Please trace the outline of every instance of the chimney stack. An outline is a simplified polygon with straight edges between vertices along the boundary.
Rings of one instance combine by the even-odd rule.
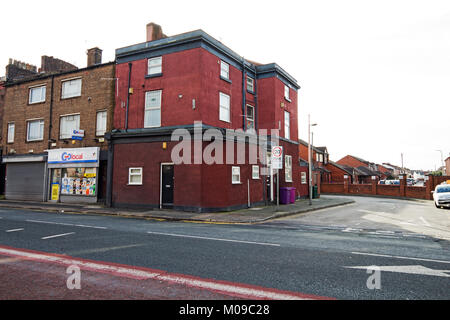
[[[146,28],[147,34],[147,42],[158,40],[164,38],[168,37],[167,36],[163,34],[161,26],[152,22],[148,24],[147,24]]]
[[[95,48],[88,49],[87,52],[87,67],[103,63],[102,62],[102,50],[97,47],[93,47]]]

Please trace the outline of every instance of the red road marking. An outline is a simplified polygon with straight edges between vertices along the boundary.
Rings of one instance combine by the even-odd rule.
[[[0,254],[22,259],[43,262],[52,263],[66,266],[77,265],[82,270],[86,270],[103,273],[111,274],[115,276],[142,280],[147,279],[153,279],[205,290],[240,298],[256,300],[262,299],[273,300],[315,300],[334,299],[331,298],[269,288],[239,283],[209,279],[205,279],[198,277],[180,274],[172,273],[160,270],[113,263],[109,263],[71,257],[66,255],[54,254],[25,249],[21,249],[5,246],[0,246]]]

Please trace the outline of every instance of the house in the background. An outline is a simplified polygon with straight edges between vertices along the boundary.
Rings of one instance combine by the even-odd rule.
[[[87,67],[80,69],[73,65],[57,58],[46,56],[41,56],[41,69],[12,59],[6,68],[6,77],[2,121],[2,163],[6,168],[6,176],[5,195],[6,199],[71,202],[96,202],[99,198],[104,198],[106,182],[107,143],[104,138],[105,132],[111,129],[114,102],[115,76],[115,62],[101,63],[101,50],[97,48],[88,49],[88,62]]]
[[[449,176],[450,176],[450,156],[445,159],[446,174],[444,175]]]
[[[352,183],[358,179],[358,173],[360,172],[351,167],[345,165],[341,165],[337,163],[330,160],[327,164],[326,167],[328,171],[330,171],[331,178],[330,183],[342,183],[344,182],[344,178],[346,175],[349,179],[349,182]]]
[[[116,50],[116,77],[118,81],[114,118],[114,129],[107,137],[110,146],[109,153],[112,177],[108,184],[108,205],[175,209],[198,212],[232,210],[272,200],[276,193],[274,176],[268,173],[261,157],[254,163],[249,163],[249,146],[253,144],[248,138],[244,145],[246,159],[245,163],[207,163],[200,158],[197,162],[191,154],[183,156],[186,161],[180,162],[173,160],[172,154],[179,142],[170,138],[176,129],[183,131],[190,138],[197,128],[203,134],[210,128],[224,135],[227,131],[240,129],[248,135],[255,135],[262,129],[278,129],[280,144],[283,148],[283,167],[280,171],[279,187],[294,187],[297,191],[296,196],[301,198],[301,175],[298,160],[298,133],[297,96],[299,88],[297,81],[276,63],[260,64],[245,59],[203,31],[197,30],[173,36],[164,35],[160,26],[150,23],[147,27],[147,41]],[[195,158],[208,151],[211,141],[193,141],[199,151]],[[232,138],[231,146],[236,150],[241,143]],[[221,149],[224,159],[231,155],[230,151]]]
[[[320,179],[320,182],[328,183],[331,182],[331,172],[327,169],[327,165],[329,161],[329,155],[328,151],[326,147],[316,147],[311,144],[311,157],[312,161],[313,181],[313,185],[316,185],[317,183],[316,179]],[[300,138],[299,140],[299,155],[302,160],[308,161],[308,143]]]
[[[370,162],[355,156],[348,155],[335,162],[338,164],[351,168],[355,168],[354,175],[356,178],[352,183],[371,183],[372,177],[376,177],[376,180],[386,179],[387,175],[379,171],[376,163]]]

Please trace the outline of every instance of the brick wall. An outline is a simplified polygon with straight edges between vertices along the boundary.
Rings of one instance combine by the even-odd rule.
[[[107,149],[106,142],[100,143],[95,140],[96,120],[96,112],[100,110],[108,110],[107,132],[112,128],[112,112],[114,105],[114,64],[106,64],[96,67],[83,69],[63,74],[55,75],[53,83],[53,96],[52,129],[49,133],[50,117],[50,108],[52,79],[49,75],[32,81],[22,82],[7,86],[5,98],[2,137],[3,154],[7,154],[13,148],[17,154],[26,154],[32,150],[36,154],[42,153],[49,148],[49,139],[54,139],[56,144],[53,148],[63,148],[68,147],[72,148],[98,146]],[[81,141],[77,141],[73,145],[70,140],[59,140],[60,120],[60,115],[80,113],[80,129],[85,130],[85,138]],[[72,78],[81,77],[82,83],[81,96],[67,99],[61,99],[61,80]],[[27,142],[27,123],[28,119],[44,119],[44,136],[42,140],[33,142]],[[46,85],[46,95],[45,102],[29,105],[29,88],[38,85]],[[15,123],[15,134],[13,143],[7,143],[7,125],[10,121]]]

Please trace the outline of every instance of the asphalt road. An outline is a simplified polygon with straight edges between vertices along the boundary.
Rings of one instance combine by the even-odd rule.
[[[411,232],[375,232],[371,229],[350,230],[344,225],[306,224],[304,218],[322,214],[338,216],[346,212],[351,216],[355,206],[329,209],[303,216],[256,225],[227,225],[163,222],[122,218],[117,217],[37,212],[9,209],[0,209],[0,247],[5,246],[55,254],[62,254],[76,258],[140,268],[150,268],[185,277],[269,288],[309,295],[342,299],[450,299],[450,260],[449,241]],[[16,266],[50,281],[58,281],[47,273],[53,266],[43,267],[43,263],[29,263],[3,256],[0,252],[0,298],[18,297],[26,282],[30,295],[42,289],[42,283],[30,283],[26,281],[27,272],[11,276],[11,263],[23,263]],[[216,292],[206,289],[194,291],[179,287],[169,290],[160,290],[149,281],[138,292],[150,292],[139,297],[145,298],[190,299],[220,299]],[[86,298],[105,297],[103,290],[109,290],[105,276],[93,273],[86,274],[82,271],[81,283],[92,281],[104,284],[92,292],[80,290],[79,294]],[[136,298],[125,290],[118,295],[127,300]],[[355,204],[361,210],[374,210],[364,202]],[[70,295],[58,294],[55,288],[53,297],[73,299]],[[66,285],[62,280],[68,277],[59,275],[60,286],[64,289]],[[115,282],[115,292],[120,292],[121,282]],[[400,208],[405,204],[400,200],[392,200]],[[379,278],[377,273],[368,273],[368,269],[380,270]],[[240,298],[232,294],[221,298]],[[130,288],[130,282],[125,281],[124,288]]]

